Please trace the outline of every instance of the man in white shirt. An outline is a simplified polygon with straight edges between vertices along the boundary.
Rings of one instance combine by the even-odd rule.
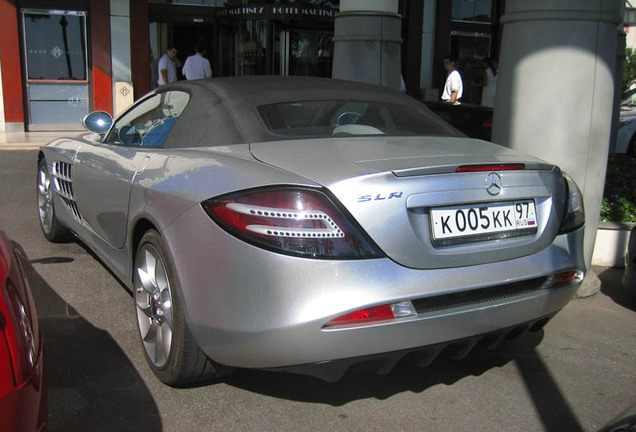
[[[444,68],[448,71],[448,75],[446,81],[442,95],[442,99],[443,101],[455,104],[459,104],[459,100],[462,96],[463,92],[463,82],[460,73],[455,68],[455,60],[449,56],[444,57]]]
[[[160,59],[158,63],[159,74],[158,77],[158,85],[163,85],[175,82],[177,81],[177,67],[181,67],[181,63],[177,57],[177,49],[173,46],[169,46],[166,52]]]
[[[212,72],[209,60],[204,57],[206,50],[206,48],[198,43],[195,49],[195,54],[187,58],[182,69],[183,73],[188,80],[203,79],[212,77]]]

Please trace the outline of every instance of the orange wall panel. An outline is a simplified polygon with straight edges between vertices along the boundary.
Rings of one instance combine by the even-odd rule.
[[[110,43],[111,39],[110,24],[110,5],[108,1],[98,0],[90,0],[90,40],[92,56],[91,73],[93,101],[93,110],[99,110],[113,113],[112,76],[111,57],[111,48]]]
[[[17,8],[14,1],[6,0],[0,0],[0,57],[2,68],[2,79],[5,119],[6,123],[15,122],[24,122],[24,105],[22,89],[22,79],[20,57],[20,48],[18,28],[18,17]]]

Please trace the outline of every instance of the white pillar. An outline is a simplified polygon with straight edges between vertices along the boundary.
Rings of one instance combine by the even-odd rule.
[[[559,166],[575,180],[583,192],[586,215],[585,240],[585,261],[590,265],[599,218],[608,153],[613,103],[617,29],[622,22],[623,0],[506,0],[506,14],[502,17],[503,28],[492,141],[534,155]]]
[[[130,27],[130,7],[129,0],[110,0],[111,45],[112,69],[112,75],[113,87],[115,82],[120,81],[128,82],[132,81],[131,72],[131,55],[130,44],[131,40]]]
[[[341,0],[339,13],[335,19],[334,54],[332,78],[366,82],[400,90],[401,85],[401,57],[400,53],[401,39],[401,17],[397,14],[398,6],[398,0]]]

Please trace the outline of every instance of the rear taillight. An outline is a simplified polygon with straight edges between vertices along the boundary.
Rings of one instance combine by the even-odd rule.
[[[211,218],[229,233],[252,244],[279,252],[303,257],[329,259],[358,259],[383,257],[382,253],[361,229],[324,193],[316,189],[288,187],[290,188],[269,188],[246,191],[230,194],[208,200],[202,203],[202,207]]]
[[[581,191],[571,177],[564,173],[563,175],[565,185],[566,207],[559,233],[561,234],[573,231],[583,226],[585,222],[585,218],[583,197]]]
[[[0,353],[8,351],[9,362],[13,371],[14,385],[19,386],[29,378],[37,360],[37,341],[34,327],[33,314],[30,307],[30,301],[27,297],[28,288],[26,280],[17,259],[5,238],[0,235],[0,330],[4,334],[0,339],[0,343],[5,343],[7,350],[0,349]],[[0,392],[7,389],[0,388]],[[0,364],[7,360],[3,359]]]

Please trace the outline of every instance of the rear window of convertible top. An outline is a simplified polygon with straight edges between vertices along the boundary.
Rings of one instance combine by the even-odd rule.
[[[343,135],[429,136],[457,136],[456,131],[426,109],[417,109],[407,106],[379,102],[332,100],[319,100],[317,101],[299,101],[279,103],[259,106],[258,111],[266,126],[272,133],[289,136],[298,136],[325,137]]]

